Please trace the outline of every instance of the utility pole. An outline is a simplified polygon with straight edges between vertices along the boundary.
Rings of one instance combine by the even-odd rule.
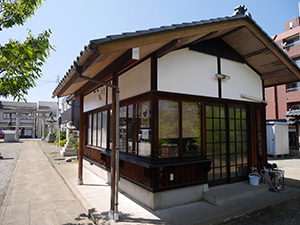
[[[57,147],[59,147],[60,136],[59,121],[60,112],[59,107],[59,98],[57,95],[57,108],[58,106],[57,111]],[[59,76],[58,74],[56,82],[58,86],[59,80]]]

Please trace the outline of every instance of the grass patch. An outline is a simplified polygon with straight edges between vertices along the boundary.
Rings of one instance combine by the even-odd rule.
[[[52,152],[49,154],[59,154],[59,152]]]

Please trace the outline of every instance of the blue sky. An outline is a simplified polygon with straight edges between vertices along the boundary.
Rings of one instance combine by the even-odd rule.
[[[284,32],[284,22],[285,22],[299,15],[298,0],[212,0],[208,1],[196,0],[153,0],[149,1],[143,0],[74,0],[48,0],[43,3],[42,7],[38,9],[33,17],[29,19],[24,26],[7,29],[1,31],[0,40],[0,44],[4,44],[10,38],[22,41],[26,38],[27,29],[31,29],[35,35],[49,28],[52,30],[52,35],[50,40],[52,45],[56,46],[56,51],[52,52],[46,63],[43,67],[43,77],[37,81],[37,87],[31,89],[27,97],[27,101],[58,101],[51,98],[53,91],[57,85],[56,82],[58,76],[62,77],[66,72],[84,46],[88,44],[90,40],[100,38],[108,35],[145,29],[178,23],[195,21],[212,18],[228,16],[232,14],[236,6],[241,5],[245,5],[253,18],[270,36]],[[0,97],[0,100],[12,100],[12,98],[6,99]]]

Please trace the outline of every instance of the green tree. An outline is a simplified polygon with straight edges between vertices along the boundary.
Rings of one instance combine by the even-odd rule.
[[[50,50],[54,50],[49,41],[51,30],[49,29],[40,34],[36,37],[34,37],[29,29],[28,36],[24,42],[10,39],[6,44],[0,46],[0,96],[7,97],[11,96],[16,100],[26,100],[26,95],[28,94],[28,90],[36,85],[35,80],[42,76],[41,68],[45,62],[45,59],[50,55]],[[3,29],[10,28],[17,25],[23,25],[28,18],[32,16],[42,3],[42,0],[0,0],[0,31],[3,31]]]

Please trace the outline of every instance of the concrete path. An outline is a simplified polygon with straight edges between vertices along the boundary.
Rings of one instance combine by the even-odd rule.
[[[76,195],[86,210],[90,210],[95,217],[95,221],[99,224],[171,224],[175,225],[206,224],[215,224],[227,219],[280,202],[300,194],[300,189],[296,189],[287,187],[284,191],[278,193],[270,192],[259,193],[255,195],[229,201],[217,206],[211,204],[203,201],[176,207],[155,211],[143,207],[122,193],[119,194],[119,200],[120,220],[116,223],[112,220],[108,220],[108,211],[110,204],[110,186],[103,180],[88,169],[84,167],[83,174],[83,179],[84,185],[76,185],[77,175],[77,164],[65,164],[63,165],[56,165],[57,169],[75,195]],[[236,192],[240,191],[237,188]]]
[[[0,224],[3,225],[38,225],[75,224],[92,224],[86,215],[84,209],[49,162],[36,141],[25,141],[10,184],[8,192],[3,205],[0,211]]]

